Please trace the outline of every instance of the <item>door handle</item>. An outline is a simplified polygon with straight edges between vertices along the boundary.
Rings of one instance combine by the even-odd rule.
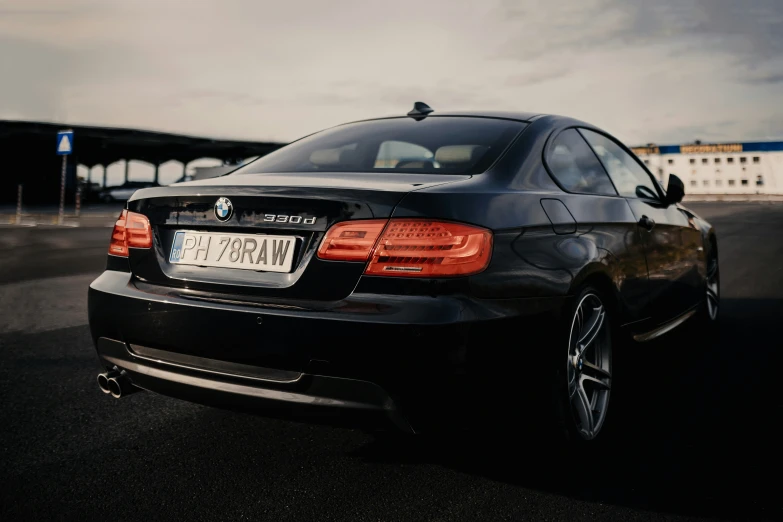
[[[638,224],[646,229],[646,230],[651,231],[655,225],[655,221],[651,218],[645,215],[643,215],[640,220]]]

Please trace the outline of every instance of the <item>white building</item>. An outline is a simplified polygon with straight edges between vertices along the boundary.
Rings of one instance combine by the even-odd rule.
[[[681,178],[685,185],[686,194],[770,194],[783,195],[783,142],[757,142],[710,144],[657,145],[651,144],[641,147],[632,147],[633,151],[659,179],[665,188],[670,174],[674,174]]]

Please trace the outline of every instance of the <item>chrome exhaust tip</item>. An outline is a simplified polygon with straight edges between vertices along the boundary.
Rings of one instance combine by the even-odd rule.
[[[139,388],[135,387],[125,375],[124,373],[120,373],[115,376],[108,378],[107,385],[110,394],[117,399],[118,399],[126,396],[141,390]]]
[[[119,374],[118,372],[114,371],[109,371],[111,372],[106,372],[98,374],[97,379],[98,384],[100,388],[103,393],[108,394],[111,392],[109,386],[109,380]]]

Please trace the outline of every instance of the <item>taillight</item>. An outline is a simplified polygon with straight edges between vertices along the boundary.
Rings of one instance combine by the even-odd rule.
[[[129,255],[129,248],[152,248],[152,233],[151,226],[147,217],[141,214],[123,210],[115,224],[112,234],[109,249],[109,254],[117,256],[126,257]]]
[[[490,261],[492,249],[492,234],[489,230],[463,224],[415,219],[350,221],[336,224],[327,233],[318,250],[318,257],[323,259],[349,261],[370,261],[365,270],[365,274],[374,275],[420,277],[432,277],[470,275],[480,272],[486,268]]]
[[[128,211],[125,223],[127,243],[128,247],[133,248],[152,248],[152,231],[150,223],[147,217],[141,214]]]
[[[469,275],[483,271],[489,263],[492,250],[492,232],[486,229],[455,223],[422,220],[392,219],[385,230],[374,251],[365,273],[373,275],[430,277]]]
[[[322,259],[349,261],[367,261],[380,235],[389,220],[357,220],[338,223],[329,229],[318,250],[318,257]]]
[[[115,224],[112,232],[109,250],[109,254],[118,256],[127,257],[128,255],[128,249],[126,239],[126,230],[125,226],[127,214],[127,210],[123,210]]]

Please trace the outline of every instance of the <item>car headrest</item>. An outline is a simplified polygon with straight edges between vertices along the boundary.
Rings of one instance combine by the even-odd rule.
[[[360,152],[356,150],[346,149],[342,149],[340,153],[340,164],[343,165],[354,166],[361,160],[361,156]]]
[[[435,154],[435,161],[444,167],[453,167],[465,165],[472,165],[478,162],[478,161],[488,149],[488,146],[476,145],[449,145],[438,148]]]
[[[321,149],[313,151],[310,156],[310,162],[319,167],[332,167],[340,165],[350,165],[356,163],[360,158],[358,151],[342,148],[333,148],[331,149]]]
[[[310,156],[310,162],[317,166],[334,166],[340,164],[340,156],[341,150],[336,148],[332,149],[321,149],[313,151]]]
[[[401,161],[396,164],[395,168],[402,168],[425,169],[430,169],[434,168],[433,162],[429,160],[411,160],[407,161]]]
[[[554,149],[547,162],[552,170],[563,170],[575,167],[575,161],[569,150],[565,147],[557,145]]]

